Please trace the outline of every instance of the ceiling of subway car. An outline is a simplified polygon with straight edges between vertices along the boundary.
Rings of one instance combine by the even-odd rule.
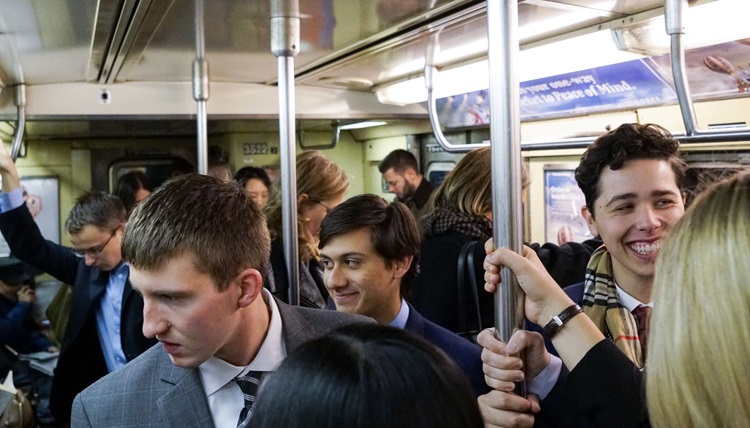
[[[10,96],[9,86],[22,82],[29,86],[73,83],[111,85],[132,82],[191,82],[196,41],[195,0],[0,0],[0,86],[5,86],[4,97]],[[301,51],[295,59],[296,84],[302,86],[372,92],[382,85],[421,74],[429,44],[438,41],[443,52],[458,51],[458,55],[438,60],[441,67],[487,57],[486,2],[471,0],[299,0],[301,19]],[[204,0],[205,57],[209,65],[209,80],[213,82],[244,83],[275,85],[279,66],[270,49],[271,0]],[[661,0],[519,0],[519,37],[522,44],[544,41],[565,33],[660,8]],[[168,124],[156,126],[157,130],[175,128]],[[554,64],[550,64],[549,73],[554,74]],[[689,0],[691,4],[710,0]]]
[[[1,0],[0,5],[0,59],[5,85],[22,82],[33,85],[67,82],[190,81],[195,53],[195,0],[103,0],[96,3],[89,0]],[[295,59],[296,72],[302,76],[316,75],[299,83],[345,87],[361,89],[395,77],[393,66],[407,59],[423,57],[429,33],[443,25],[447,28],[440,41],[447,47],[473,40],[486,44],[485,2],[463,0],[300,0],[301,28],[301,52]],[[214,0],[205,2],[204,15],[205,46],[211,82],[273,83],[277,75],[277,62],[270,49],[270,1]],[[555,31],[562,32],[658,7],[662,3],[657,0],[521,0],[518,5],[521,36],[541,37]],[[351,64],[353,59],[357,65],[343,73],[338,64]],[[584,19],[572,19],[583,12],[588,16]],[[484,54],[481,49],[471,55]]]
[[[5,75],[3,81],[5,85],[23,82],[33,85],[65,82],[190,81],[192,77],[192,63],[195,58],[195,0],[102,0],[97,3],[90,0],[1,0],[0,8],[0,65]],[[296,68],[303,68],[335,53],[354,47],[380,33],[397,31],[400,24],[414,25],[429,19],[430,11],[451,11],[473,2],[465,0],[360,0],[300,0],[301,28],[301,52],[295,59]],[[212,0],[205,3],[203,27],[205,36],[206,58],[210,65],[211,81],[264,83],[275,80],[277,73],[276,59],[270,51],[270,1]]]

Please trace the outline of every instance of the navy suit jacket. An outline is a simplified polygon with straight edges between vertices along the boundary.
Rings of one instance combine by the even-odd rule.
[[[45,240],[24,203],[18,208],[0,214],[0,229],[15,256],[27,263],[53,276],[63,282],[73,286],[73,291],[70,316],[62,343],[58,364],[54,375],[50,401],[50,407],[55,418],[62,423],[69,421],[71,405],[76,394],[108,373],[96,327],[96,309],[104,295],[110,274],[86,265],[84,259],[76,257],[70,249]],[[143,301],[127,281],[124,288],[121,311],[121,345],[126,358],[130,362],[154,344],[157,340],[145,338],[142,333],[143,315]]]
[[[451,358],[465,374],[476,396],[488,393],[490,389],[485,382],[481,358],[481,348],[456,334],[426,319],[409,304],[409,315],[404,329],[421,337],[435,345]]]

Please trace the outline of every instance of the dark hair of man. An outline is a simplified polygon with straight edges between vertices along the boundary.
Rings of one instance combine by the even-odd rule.
[[[80,232],[86,226],[94,226],[101,229],[113,231],[126,222],[127,218],[125,208],[121,200],[117,197],[108,193],[100,191],[88,191],[78,197],[65,223],[65,228],[69,234],[74,235]]]
[[[321,224],[319,246],[320,250],[333,239],[339,236],[365,228],[370,230],[371,243],[376,253],[384,259],[389,266],[394,261],[403,257],[414,256],[411,265],[401,281],[401,296],[409,297],[412,283],[419,273],[420,244],[421,238],[418,225],[412,213],[407,206],[399,202],[389,203],[382,198],[372,194],[365,194],[353,197],[340,204],[325,216]]]
[[[271,374],[261,387],[250,426],[255,427],[317,428],[332,427],[363,428],[390,427],[427,428],[440,427],[459,427],[470,428],[483,426],[477,403],[463,374],[457,366],[431,344],[421,338],[396,328],[373,324],[358,324],[340,328],[325,336],[303,344],[287,357],[276,372]]]
[[[419,171],[417,161],[413,153],[402,149],[397,149],[388,154],[379,164],[378,168],[381,174],[383,174],[390,169],[393,168],[395,172],[401,174],[405,171],[410,168],[417,172]]]
[[[148,190],[149,192],[153,191],[153,187],[150,185],[150,181],[144,173],[139,171],[131,171],[118,178],[114,193],[118,197],[122,200],[127,212],[130,212],[136,204],[135,197],[138,190],[143,189]]]
[[[686,165],[679,153],[679,142],[664,128],[655,124],[637,124],[629,123],[624,124],[600,137],[589,146],[582,156],[579,165],[575,171],[575,178],[585,197],[586,205],[590,213],[594,216],[594,202],[602,192],[599,186],[600,177],[603,170],[608,167],[612,170],[617,170],[623,167],[628,161],[639,160],[661,160],[669,163],[674,173],[677,187],[681,189],[683,179],[685,175]]]
[[[181,157],[174,157],[169,167],[168,172],[168,177],[171,178],[184,174],[195,172],[195,168],[192,163]]]
[[[269,258],[270,250],[270,239],[263,214],[236,182],[225,182],[213,177],[191,173],[179,176],[163,184],[134,210],[126,226],[122,242],[122,256],[135,268],[153,272],[162,268],[171,260],[182,255],[192,255],[197,270],[211,277],[220,291],[224,291],[235,277],[245,269],[250,268],[261,270]]]
[[[271,181],[268,175],[264,169],[255,167],[243,167],[236,173],[234,177],[237,182],[244,188],[248,181],[252,179],[257,179],[261,181],[269,190],[271,186]]]

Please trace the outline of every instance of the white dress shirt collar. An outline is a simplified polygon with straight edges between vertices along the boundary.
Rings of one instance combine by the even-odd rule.
[[[215,426],[236,426],[240,411],[244,406],[242,393],[236,383],[232,382],[235,377],[250,370],[259,371],[274,371],[286,356],[286,350],[282,335],[282,322],[276,302],[268,291],[263,289],[261,295],[271,314],[269,326],[266,336],[255,358],[245,367],[232,365],[225,361],[213,356],[199,366],[199,370]]]

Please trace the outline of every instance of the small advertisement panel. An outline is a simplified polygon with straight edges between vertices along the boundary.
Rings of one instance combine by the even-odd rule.
[[[592,237],[585,220],[581,214],[581,207],[585,205],[585,199],[575,180],[573,167],[569,167],[561,165],[546,165],[544,170],[545,198],[545,241],[560,245],[569,241],[581,242]]]

